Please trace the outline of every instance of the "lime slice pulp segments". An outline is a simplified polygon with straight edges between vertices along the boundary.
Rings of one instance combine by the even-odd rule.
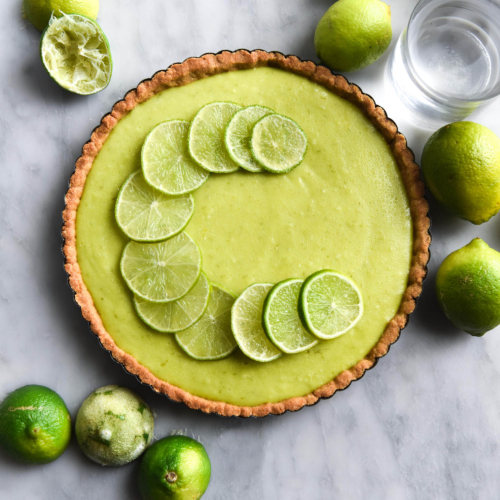
[[[305,280],[300,293],[299,305],[300,313],[308,330],[317,337],[323,339],[332,339],[345,333],[357,324],[363,313],[363,303],[361,293],[353,281],[342,275],[330,270],[322,270],[313,274]]]
[[[255,361],[266,362],[274,360],[281,356],[281,352],[270,342],[263,329],[262,322],[262,313],[264,301],[273,284],[258,283],[250,286],[241,294],[235,302],[232,308],[231,320],[232,330],[237,343],[244,354]]]
[[[72,92],[83,95],[88,95],[96,93],[107,87],[110,81],[112,73],[112,59],[108,41],[99,25],[93,20],[80,15],[73,14],[69,15],[63,14],[60,18],[52,17],[41,38],[40,53],[43,64],[50,75],[60,86]]]
[[[145,323],[152,328],[158,331],[168,333],[174,333],[188,328],[201,318],[207,307],[211,290],[211,286],[205,274],[202,272],[198,281],[195,285],[185,296],[178,300],[164,303],[151,302],[134,295],[134,303],[138,314]]]
[[[190,356],[198,360],[217,360],[228,356],[236,349],[237,345],[231,329],[231,309],[236,298],[234,294],[217,285],[212,284],[212,288],[207,309],[201,318],[192,326],[180,332],[176,333],[176,339],[181,348]]]
[[[225,142],[227,150],[232,159],[240,166],[245,169],[252,172],[261,172],[262,168],[253,157],[250,146],[250,139],[252,131],[256,123],[263,117],[274,113],[273,109],[257,105],[253,105],[242,109],[236,112],[230,121],[225,132]]]
[[[118,225],[129,238],[136,241],[149,242],[161,241],[176,235],[186,227],[194,212],[194,201],[191,195],[172,196],[163,193],[153,188],[145,181],[141,171],[137,171],[126,180],[119,193],[115,209],[115,215]]]
[[[157,243],[141,243],[132,241],[128,243],[124,249],[120,265],[122,276],[131,290],[141,298],[154,302],[167,302],[180,299],[190,291],[198,280],[201,272],[202,263],[201,252],[192,238],[183,232],[165,241]]]
[[[155,127],[146,138],[142,150],[142,168],[146,181],[157,189],[167,194],[176,195],[184,194],[196,190],[208,179],[209,172],[199,166],[190,156],[188,146],[190,122],[182,120],[170,120],[162,123]]]
[[[228,173],[236,171],[239,167],[230,156],[226,148],[224,138],[226,127],[236,111],[242,107],[232,102],[215,102],[206,105],[199,110],[192,123],[189,134],[189,150],[191,155],[196,162],[208,171],[216,173]]]
[[[291,170],[297,166],[303,161],[307,148],[307,139],[305,134],[297,123],[287,117],[277,114],[272,114],[265,117],[258,121],[253,130],[250,142],[253,156],[262,167],[267,170],[274,173],[285,173]]]
[[[308,349],[318,343],[318,339],[313,336],[303,327],[298,311],[298,303],[300,291],[303,281],[299,279],[289,279],[276,284],[269,292],[264,302],[263,315],[262,317],[264,329],[268,337],[273,343],[277,347],[282,351],[289,354],[297,353]]]

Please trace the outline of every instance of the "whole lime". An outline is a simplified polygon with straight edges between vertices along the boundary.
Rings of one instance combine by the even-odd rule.
[[[339,0],[330,7],[318,24],[314,39],[317,54],[321,61],[335,71],[350,72],[359,70],[371,64],[379,58],[389,46],[392,38],[391,14],[389,6],[380,0]]]
[[[203,496],[209,484],[211,473],[211,464],[205,449],[201,443],[189,437],[180,435],[166,437],[156,442],[146,451],[140,465],[138,480],[140,493],[143,500],[197,500]]]
[[[80,14],[95,20],[97,17],[99,9],[99,0],[23,0],[24,13],[28,19],[39,31],[43,31],[46,27],[50,19],[53,12],[58,17],[61,13],[70,14]]]
[[[98,388],[83,403],[78,412],[75,427],[76,436],[80,447],[87,457],[102,465],[116,466],[123,465],[132,461],[142,454],[153,438],[154,422],[153,413],[146,403],[132,391],[126,388],[113,385]]]
[[[457,326],[473,336],[481,336],[500,324],[500,253],[489,247],[483,240],[476,238],[467,245],[449,255],[443,262],[438,271],[436,285],[438,300],[447,317]]]
[[[16,390],[8,395],[0,405],[0,444],[9,455],[21,461],[32,464],[42,464],[51,462],[58,458],[65,450],[69,443],[71,435],[71,418],[65,403],[59,395],[47,387],[36,385],[27,385]]]
[[[500,138],[485,126],[471,122],[463,121],[444,126],[431,136],[424,147],[422,158],[422,173],[428,188],[432,194],[445,209],[452,214],[476,224],[484,223],[500,210]]]

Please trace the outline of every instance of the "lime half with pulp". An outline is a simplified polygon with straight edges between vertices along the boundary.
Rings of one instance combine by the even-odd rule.
[[[238,298],[232,308],[231,321],[233,334],[240,348],[244,354],[255,361],[264,362],[273,361],[282,355],[281,351],[274,346],[269,340],[264,331],[262,324],[262,315],[264,300],[274,284],[260,283],[249,286]]]
[[[181,348],[190,356],[198,360],[217,360],[228,356],[236,349],[237,345],[231,329],[231,309],[236,298],[234,294],[217,285],[212,284],[212,288],[207,309],[201,318],[192,326],[176,334],[176,339]]]
[[[43,64],[51,77],[62,87],[69,91],[82,95],[88,95],[96,93],[107,87],[111,78],[113,65],[108,41],[99,25],[93,20],[80,15],[72,14],[64,14],[58,18],[53,16],[43,34],[41,40],[40,51]]]

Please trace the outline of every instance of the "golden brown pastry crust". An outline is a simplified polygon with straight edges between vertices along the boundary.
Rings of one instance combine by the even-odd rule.
[[[414,309],[416,301],[422,290],[422,284],[427,272],[430,242],[428,204],[424,196],[424,186],[412,152],[407,146],[405,137],[399,133],[396,124],[387,117],[385,111],[355,85],[349,83],[342,75],[334,75],[325,67],[276,52],[238,50],[234,52],[225,51],[218,54],[207,54],[198,58],[190,58],[155,74],[151,79],[143,81],[137,88],[128,92],[123,100],[115,104],[111,112],[103,117],[100,125],[94,131],[89,142],[84,145],[82,155],[77,161],[65,199],[62,234],[64,239],[65,268],[69,276],[69,283],[74,292],[76,302],[81,308],[82,314],[105,349],[132,374],[159,393],[165,394],[172,400],[185,403],[188,407],[208,413],[216,413],[223,416],[258,417],[298,410],[304,406],[314,404],[321,398],[331,397],[337,390],[344,389],[354,380],[359,378],[383,356],[388,352],[390,345],[396,341]],[[407,288],[397,314],[388,324],[380,339],[367,356],[352,367],[306,396],[250,407],[241,407],[217,401],[211,401],[191,394],[156,377],[133,357],[118,347],[104,327],[83,280],[77,258],[76,241],[76,214],[88,174],[99,151],[116,124],[136,106],[168,88],[186,85],[197,80],[221,73],[242,69],[256,68],[260,66],[271,66],[293,72],[319,84],[356,105],[368,118],[383,136],[391,148],[399,166],[409,199],[414,229],[414,241],[412,259]]]

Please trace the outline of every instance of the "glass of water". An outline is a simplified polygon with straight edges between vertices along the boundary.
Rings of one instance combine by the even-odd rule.
[[[500,0],[420,0],[412,13],[408,26],[399,39],[386,68],[386,77],[400,100],[410,111],[409,118],[419,125],[428,128],[438,128],[444,124],[464,119],[474,110],[498,96],[500,92]]]

